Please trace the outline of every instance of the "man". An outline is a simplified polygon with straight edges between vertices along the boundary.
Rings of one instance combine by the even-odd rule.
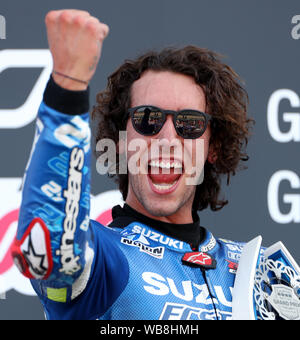
[[[116,143],[116,176],[125,201],[125,206],[113,208],[114,220],[108,228],[89,220],[90,132],[88,121],[88,84],[94,73],[100,57],[103,42],[108,33],[108,27],[85,11],[63,10],[49,12],[46,17],[48,40],[54,63],[52,75],[47,85],[39,112],[34,146],[25,176],[18,231],[12,253],[21,272],[29,278],[43,305],[48,319],[226,319],[231,317],[232,290],[237,263],[242,245],[228,241],[216,240],[208,230],[200,226],[197,211],[210,206],[214,211],[222,208],[227,202],[220,199],[220,175],[225,174],[228,180],[237,169],[240,161],[248,159],[243,150],[248,138],[250,121],[246,116],[247,96],[233,70],[222,63],[214,53],[192,46],[181,49],[166,49],[160,52],[150,52],[133,61],[126,61],[109,79],[107,89],[99,94],[92,115],[99,120],[97,141],[108,138]],[[118,137],[120,131],[126,131],[126,142]],[[126,173],[120,171],[126,159]]]

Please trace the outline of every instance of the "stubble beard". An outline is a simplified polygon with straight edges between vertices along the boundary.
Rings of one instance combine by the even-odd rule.
[[[196,186],[186,185],[186,189],[181,194],[176,196],[176,199],[166,196],[159,198],[158,196],[157,200],[149,199],[142,183],[136,175],[133,180],[133,176],[129,175],[129,185],[135,196],[138,201],[149,214],[155,217],[167,217],[175,214],[181,209],[185,206],[189,207],[190,211],[194,199],[196,190]]]

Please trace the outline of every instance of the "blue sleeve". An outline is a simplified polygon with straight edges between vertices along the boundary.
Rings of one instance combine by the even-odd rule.
[[[116,270],[124,262],[123,255],[117,246],[110,245],[113,241],[113,237],[105,237],[107,228],[99,225],[93,228],[89,216],[90,192],[90,136],[89,117],[88,113],[77,115],[64,114],[53,109],[43,102],[40,107],[37,120],[35,137],[31,154],[24,176],[22,196],[17,235],[12,250],[15,263],[23,274],[32,280],[33,286],[40,297],[44,300],[66,303],[72,301],[85,291],[88,284],[92,285],[101,281],[102,286],[108,285],[113,289],[98,292],[99,304],[106,305],[105,301],[110,301],[118,296],[122,286],[118,280],[124,282],[124,274],[121,279]],[[112,250],[112,255],[103,251],[103,247]],[[97,268],[97,276],[94,272],[96,263],[101,263]],[[101,245],[101,232],[103,236],[103,244]]]
[[[94,320],[100,318],[114,303],[124,290],[128,282],[129,276],[128,263],[126,257],[121,253],[116,241],[118,238],[118,234],[102,226],[97,222],[91,220],[90,227],[94,234],[95,241],[93,250],[96,255],[91,267],[86,266],[80,277],[75,282],[72,286],[57,288],[49,287],[49,284],[45,284],[46,281],[32,280],[33,287],[39,295],[44,308],[47,319],[54,320],[75,320],[90,319]],[[92,250],[88,248],[88,252]]]
[[[73,116],[57,112],[49,107],[42,103],[39,110],[37,121],[37,128],[33,148],[25,174],[17,235],[15,244],[20,248],[18,260],[24,274],[30,278],[55,280],[72,284],[80,274],[86,262],[84,255],[86,243],[89,238],[88,228],[83,227],[88,223],[89,214],[90,150],[90,130],[88,121],[89,117],[88,113],[81,115]]]

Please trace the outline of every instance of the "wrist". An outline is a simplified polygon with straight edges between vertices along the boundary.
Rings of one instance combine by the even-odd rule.
[[[71,90],[61,87],[54,79],[52,75],[48,82],[44,93],[43,100],[46,105],[60,112],[67,114],[73,115],[77,115],[85,113],[89,111],[89,87],[85,90]]]
[[[67,90],[74,91],[83,91],[87,90],[88,86],[88,82],[87,81],[83,81],[63,74],[59,72],[53,71],[52,73],[52,77],[55,83],[62,88]]]

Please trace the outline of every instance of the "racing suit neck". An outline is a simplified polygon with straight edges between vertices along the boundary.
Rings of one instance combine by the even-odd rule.
[[[146,216],[140,213],[125,203],[122,208],[120,205],[113,207],[112,212],[113,221],[111,222],[110,227],[114,227],[123,228],[133,222],[139,222],[145,224],[150,227],[166,235],[184,242],[190,244],[192,249],[198,249],[199,245],[205,236],[205,229],[200,226],[200,220],[198,214],[195,212],[193,212],[193,223],[185,224],[175,224],[159,221]]]

